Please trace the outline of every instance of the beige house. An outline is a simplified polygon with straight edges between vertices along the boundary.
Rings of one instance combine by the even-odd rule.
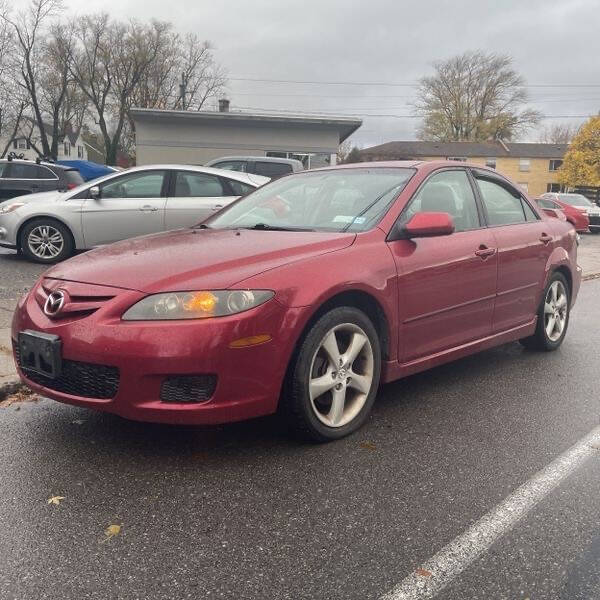
[[[159,163],[179,163],[201,165],[212,159],[230,155],[243,155],[291,158],[301,160],[306,168],[314,168],[335,164],[339,145],[361,126],[362,121],[356,118],[278,114],[260,114],[229,111],[228,103],[221,101],[219,112],[176,111],[151,109],[133,109],[131,113],[135,125],[137,165]]]
[[[557,181],[557,171],[569,145],[565,144],[486,142],[442,142],[400,141],[392,142],[365,149],[360,152],[361,158],[366,161],[419,159],[420,160],[445,160],[466,161],[494,168],[517,183],[525,192],[534,197],[549,191],[560,191],[560,186]]]

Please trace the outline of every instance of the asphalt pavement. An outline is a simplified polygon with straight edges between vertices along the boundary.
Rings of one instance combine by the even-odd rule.
[[[600,423],[598,388],[600,279],[584,282],[564,346],[554,354],[531,353],[512,343],[383,387],[367,425],[352,437],[326,445],[305,445],[287,438],[273,418],[214,428],[160,426],[132,422],[45,400],[18,403],[0,409],[0,592],[1,600],[168,599],[377,599],[382,597],[560,456]],[[476,599],[584,600],[600,598],[600,448],[590,455],[486,550],[464,567],[436,597],[453,600]],[[12,278],[16,287],[30,285],[26,273]],[[0,258],[0,281],[6,287],[4,258]]]

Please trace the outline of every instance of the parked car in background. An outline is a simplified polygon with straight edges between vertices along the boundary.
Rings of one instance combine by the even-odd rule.
[[[573,210],[569,211],[569,209],[573,209],[587,216],[589,221],[588,225],[589,231],[596,233],[600,231],[600,208],[587,199],[584,195],[575,193],[546,193],[540,196],[542,199],[554,201],[562,207],[569,221],[569,214],[574,214]]]
[[[585,233],[589,231],[590,220],[587,213],[572,205],[549,197],[543,196],[535,200],[542,209],[549,209],[563,212],[567,221],[569,221],[575,228],[578,233]],[[553,196],[557,196],[559,194],[553,194]]]
[[[0,164],[0,204],[18,196],[41,192],[52,191],[67,191],[85,182],[78,170],[72,167],[59,165],[51,162],[39,161],[30,161],[22,159],[1,159]]]
[[[68,192],[49,192],[20,197],[0,205],[0,246],[18,249],[29,259],[43,263],[53,263],[67,258],[77,249],[87,249],[128,238],[197,224],[235,200],[269,181],[268,178],[208,168],[180,165],[153,165],[134,168],[93,181]]]
[[[280,412],[297,433],[313,441],[335,440],[353,432],[367,420],[381,382],[388,382],[515,339],[532,349],[554,351],[563,341],[581,282],[575,231],[569,223],[545,216],[515,185],[491,169],[457,162],[403,162],[351,164],[292,175],[263,186],[197,227],[124,241],[74,258],[47,271],[18,305],[12,323],[13,346],[21,380],[42,396],[139,420],[183,424],[216,424]]]
[[[299,172],[304,170],[304,166],[300,160],[270,157],[248,156],[233,156],[219,158],[206,163],[206,166],[235,171],[250,173],[275,179],[279,177]]]

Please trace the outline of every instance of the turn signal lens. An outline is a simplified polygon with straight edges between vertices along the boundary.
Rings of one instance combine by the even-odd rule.
[[[246,311],[262,304],[274,296],[274,292],[266,290],[205,291],[176,292],[151,295],[144,298],[127,310],[122,316],[122,320],[166,320],[197,319],[232,315]]]
[[[230,342],[229,347],[232,348],[240,348],[254,346],[262,344],[271,341],[272,338],[271,335],[265,334],[260,335],[250,336],[245,338],[241,338]]]

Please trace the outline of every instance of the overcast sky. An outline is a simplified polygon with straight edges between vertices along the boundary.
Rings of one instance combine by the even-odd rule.
[[[230,75],[228,91],[233,109],[249,108],[335,113],[362,117],[364,126],[351,138],[362,147],[388,141],[414,138],[418,119],[400,117],[411,114],[415,87],[375,85],[380,83],[413,84],[419,77],[431,73],[431,62],[473,49],[509,53],[528,84],[532,105],[546,115],[591,115],[600,109],[600,80],[599,0],[419,0],[415,2],[400,0],[306,0],[302,1],[276,0],[65,0],[65,4],[75,13],[105,11],[117,18],[159,19],[172,21],[180,32],[192,31],[216,45],[215,56]],[[239,78],[329,82],[360,82],[374,85],[344,85],[274,83],[243,81]],[[545,119],[544,124],[561,122],[580,123],[583,119]],[[528,134],[527,141],[536,141],[539,131]],[[368,114],[394,115],[398,117],[375,117]],[[585,84],[599,87],[573,87]],[[560,84],[564,87],[540,87]]]

